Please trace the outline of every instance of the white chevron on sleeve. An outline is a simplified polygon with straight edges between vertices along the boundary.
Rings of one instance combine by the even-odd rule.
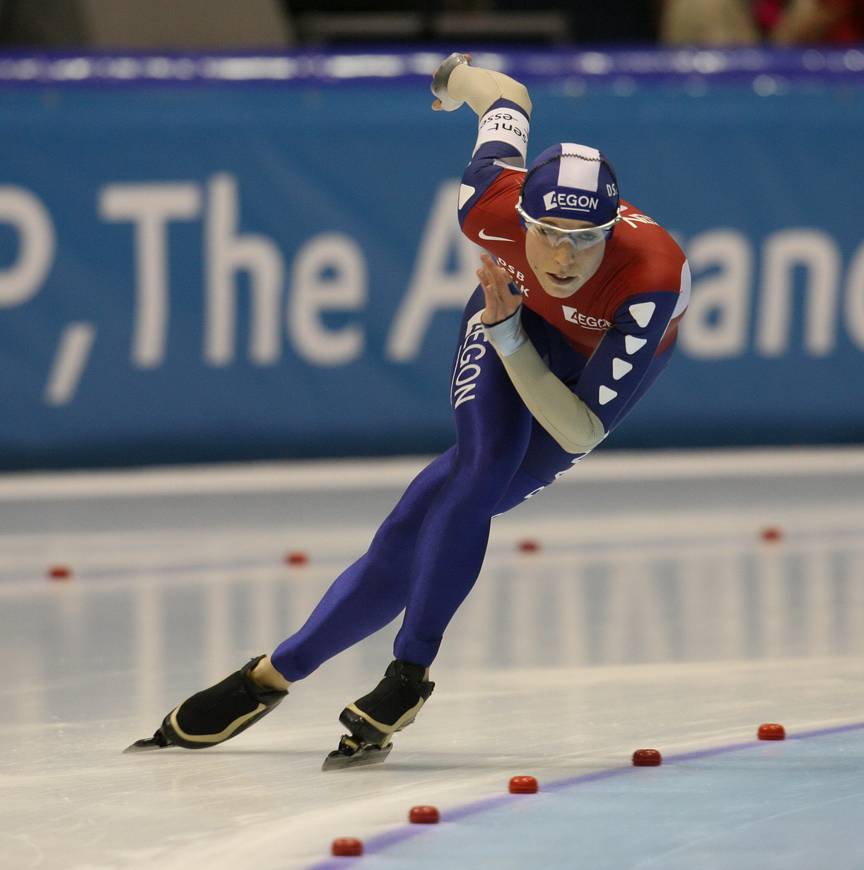
[[[599,389],[599,396],[598,400],[600,405],[605,405],[609,402],[617,397],[618,393],[602,384]]]
[[[476,191],[475,187],[461,183],[460,188],[458,202],[458,207],[460,210],[474,194]]]
[[[617,381],[621,379],[633,369],[633,364],[616,357],[613,360],[612,365],[613,379]]]
[[[644,328],[648,325],[656,309],[656,304],[653,302],[645,302],[631,305],[628,309],[631,315],[640,327]]]
[[[631,355],[634,354],[643,347],[647,343],[647,339],[635,337],[637,336],[629,336],[625,336],[625,347],[627,354]]]

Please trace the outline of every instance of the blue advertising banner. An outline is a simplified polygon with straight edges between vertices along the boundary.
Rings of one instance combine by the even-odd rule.
[[[466,108],[450,115],[429,111],[428,72],[436,58],[428,54],[363,57],[219,58],[11,58],[0,62],[0,469],[433,452],[452,441],[448,388],[459,314],[472,289],[479,250],[461,237],[456,219],[457,182],[475,141],[476,117]],[[789,53],[558,53],[539,63],[537,55],[495,55],[496,65],[528,81],[535,106],[530,154],[556,141],[580,141],[602,149],[615,163],[624,196],[676,234],[690,258],[694,291],[675,361],[607,444],[628,447],[852,442],[864,440],[864,233],[861,222],[864,53]]]

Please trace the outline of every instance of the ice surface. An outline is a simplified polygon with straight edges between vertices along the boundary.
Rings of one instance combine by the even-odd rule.
[[[172,491],[131,486],[111,494],[108,478],[99,478],[89,493],[0,479],[0,651],[4,665],[0,733],[0,868],[280,868],[326,866],[332,838],[359,835],[374,847],[363,861],[339,859],[334,866],[405,867],[768,867],[864,867],[858,820],[864,815],[864,730],[794,738],[814,729],[864,721],[864,471],[815,472],[619,477],[605,456],[610,474],[579,472],[495,522],[489,556],[478,584],[450,627],[433,673],[438,688],[416,723],[400,736],[386,765],[323,775],[320,761],[339,739],[341,706],[372,687],[388,662],[395,624],[322,667],[261,724],[215,750],[121,755],[126,744],[151,732],[172,704],[273,646],[300,624],[332,578],[361,551],[400,491],[389,485],[276,491],[253,480],[239,488],[194,485]],[[633,749],[652,746],[671,756],[751,741],[760,722],[781,721],[794,739],[640,770],[628,768]],[[439,806],[443,824],[409,835],[407,809],[423,802]],[[505,796],[510,775],[537,775],[540,795]],[[71,565],[72,581],[48,581],[45,569],[56,562]],[[281,557],[295,548],[309,551],[308,566],[287,567]],[[524,537],[540,540],[540,552],[522,555],[515,544]],[[779,543],[760,539],[766,525],[782,529]]]

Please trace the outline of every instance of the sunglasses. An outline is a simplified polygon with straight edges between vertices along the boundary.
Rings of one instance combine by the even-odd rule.
[[[566,229],[547,223],[532,217],[523,210],[520,200],[515,207],[517,212],[528,230],[532,231],[554,247],[568,242],[578,251],[587,249],[610,237],[613,227],[621,220],[620,209],[613,219],[603,224],[584,228]]]

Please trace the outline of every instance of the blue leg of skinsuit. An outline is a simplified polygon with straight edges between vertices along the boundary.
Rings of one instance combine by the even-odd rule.
[[[476,350],[468,354],[469,364],[478,368],[469,399],[454,409],[458,443],[426,467],[414,480],[376,534],[368,552],[337,577],[302,628],[280,645],[271,657],[274,665],[290,682],[302,679],[331,657],[388,624],[403,608],[407,611],[393,649],[397,658],[428,666],[438,651],[444,630],[478,576],[486,550],[491,517],[512,508],[531,493],[555,480],[555,474],[570,467],[574,456],[563,451],[534,420],[518,396],[492,347],[476,337],[471,343],[484,345],[487,351],[480,359]],[[570,349],[559,333],[530,311],[523,312],[523,322],[536,347],[566,384],[575,382],[585,360]],[[482,290],[476,289],[463,314],[453,376],[460,368],[459,359],[471,319],[483,306]],[[645,381],[652,380],[665,365],[665,358],[656,373],[650,369]]]

